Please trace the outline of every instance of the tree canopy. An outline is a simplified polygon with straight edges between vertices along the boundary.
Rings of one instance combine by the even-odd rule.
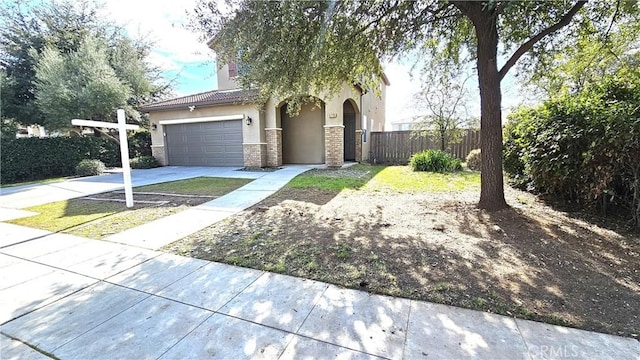
[[[264,95],[300,96],[311,91],[335,91],[346,81],[358,83],[369,89],[376,88],[376,79],[382,72],[380,61],[414,50],[437,55],[441,62],[475,61],[478,74],[481,109],[482,163],[481,208],[496,210],[505,207],[502,170],[501,88],[499,83],[518,61],[530,67],[538,66],[544,57],[559,51],[581,35],[581,29],[605,33],[615,21],[629,20],[637,14],[637,1],[599,2],[573,1],[398,1],[353,0],[337,1],[231,1],[221,6],[219,1],[200,0],[193,14],[193,25],[202,31],[221,62],[242,62],[246,67],[240,82],[246,87],[259,84]],[[505,58],[503,65],[497,62]]]
[[[159,70],[152,67],[144,61],[152,45],[140,39],[133,39],[120,27],[103,20],[95,3],[87,1],[52,0],[37,5],[14,0],[1,3],[0,11],[0,67],[6,79],[3,85],[2,117],[11,118],[22,124],[40,124],[51,130],[63,129],[70,126],[70,115],[106,120],[112,119],[116,107],[125,108],[128,118],[140,123],[144,121],[136,106],[156,98],[169,90],[168,84],[162,81]]]
[[[47,46],[39,57],[36,67],[36,103],[45,116],[44,125],[50,129],[62,129],[70,127],[70,120],[74,118],[107,120],[115,118],[114,109],[126,105],[132,89],[119,79],[114,69],[109,65],[106,46],[98,40],[91,38],[85,38],[77,50],[66,53],[60,53],[57,49]]]

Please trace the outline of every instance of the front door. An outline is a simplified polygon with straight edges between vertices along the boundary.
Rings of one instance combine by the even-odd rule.
[[[343,112],[344,134],[344,161],[355,161],[356,157],[356,116],[355,112],[350,104],[345,103],[345,110],[349,106],[351,111],[347,112],[348,111]]]

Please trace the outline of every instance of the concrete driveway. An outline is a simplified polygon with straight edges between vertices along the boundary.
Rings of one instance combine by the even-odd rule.
[[[0,208],[18,209],[95,194],[108,191],[123,189],[123,178],[122,173],[110,173],[104,175],[72,179],[57,182],[19,186],[0,189]],[[166,182],[204,176],[213,177],[256,179],[268,174],[267,172],[255,172],[243,171],[236,167],[188,167],[169,166],[150,169],[132,169],[132,181],[134,186],[140,186]]]

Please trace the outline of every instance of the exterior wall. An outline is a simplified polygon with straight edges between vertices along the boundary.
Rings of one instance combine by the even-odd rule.
[[[366,162],[370,161],[371,139],[370,133],[373,131],[384,131],[386,119],[385,113],[386,95],[386,85],[381,79],[379,92],[374,91],[370,91],[362,96],[362,114],[361,129],[365,130],[362,136],[362,161]]]
[[[227,63],[221,67],[217,67],[217,74],[218,90],[225,90],[236,89],[240,88],[239,84],[235,80],[235,78],[229,78],[229,67]]]
[[[331,97],[320,94],[309,94],[320,99],[324,102],[324,123],[323,136],[324,148],[316,145],[310,146],[308,141],[304,151],[306,151],[311,148],[314,151],[321,150],[324,154],[324,161],[327,166],[335,167],[344,165],[344,126],[343,122],[344,116],[343,109],[343,105],[346,100],[350,99],[356,113],[356,131],[361,129],[360,112],[360,91],[355,87],[346,83],[340,92]],[[282,126],[282,115],[279,108],[283,105],[283,99],[270,99],[265,106],[265,123],[267,127],[282,128],[287,131],[286,126]],[[356,139],[356,159],[363,159],[363,152],[361,137]],[[289,162],[288,155],[290,146],[284,145],[284,153],[285,163]],[[270,141],[267,139],[268,149],[268,154],[274,153],[275,146],[269,145]],[[271,154],[266,162],[270,163]],[[384,123],[384,118],[381,118],[381,122]],[[308,132],[308,128],[306,130],[300,132]],[[278,165],[268,165],[271,166],[280,166]]]
[[[152,156],[156,159],[161,166],[166,166],[167,164],[166,154],[165,149],[163,145],[157,146],[159,145],[151,145]]]
[[[363,143],[362,130],[356,130],[356,162],[362,162],[363,155],[362,151]]]
[[[159,123],[162,120],[189,119],[215,116],[236,115],[241,114],[247,117],[251,117],[252,121],[250,125],[243,121],[243,147],[244,151],[256,152],[256,146],[244,146],[247,145],[266,144],[266,139],[264,129],[261,123],[264,117],[263,112],[254,104],[242,104],[238,105],[210,106],[196,107],[192,112],[185,105],[185,109],[179,109],[153,112],[149,113],[149,117],[152,128],[151,132],[152,144],[152,154],[161,164],[166,165],[166,150],[164,144],[165,131],[164,126]],[[244,166],[266,166],[264,165],[255,165],[258,161],[254,161],[249,165]],[[245,159],[255,158],[245,153],[244,155]],[[156,130],[153,130],[153,125],[157,126]],[[262,149],[262,146],[258,146],[257,149]],[[259,154],[261,159],[263,154]]]
[[[325,125],[325,162],[328,167],[341,167],[344,163],[344,143],[343,139],[344,135],[344,125]]]
[[[324,116],[323,105],[319,109],[314,103],[309,103],[302,106],[299,114],[294,117],[289,117],[286,113],[286,107],[281,107],[282,141],[282,161],[286,164],[318,164],[324,162],[324,138],[323,134]]]

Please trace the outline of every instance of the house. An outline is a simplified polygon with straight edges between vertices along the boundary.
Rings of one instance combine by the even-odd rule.
[[[419,117],[406,117],[399,120],[393,121],[391,123],[391,131],[408,131],[415,130],[420,128],[420,121],[421,121]]]
[[[241,89],[236,81],[237,66],[224,65],[217,70],[218,90],[205,92],[144,105],[139,109],[150,115],[153,155],[162,165],[212,166],[276,167],[285,164],[325,164],[332,167],[342,166],[345,161],[367,161],[369,157],[369,144],[367,131],[383,131],[385,121],[385,97],[386,87],[389,83],[386,77],[380,78],[381,96],[376,96],[375,92],[364,92],[359,87],[345,84],[341,92],[331,97],[313,94],[318,101],[303,105],[299,115],[290,118],[286,110],[286,99],[270,99],[263,105],[258,104],[255,92]]]

